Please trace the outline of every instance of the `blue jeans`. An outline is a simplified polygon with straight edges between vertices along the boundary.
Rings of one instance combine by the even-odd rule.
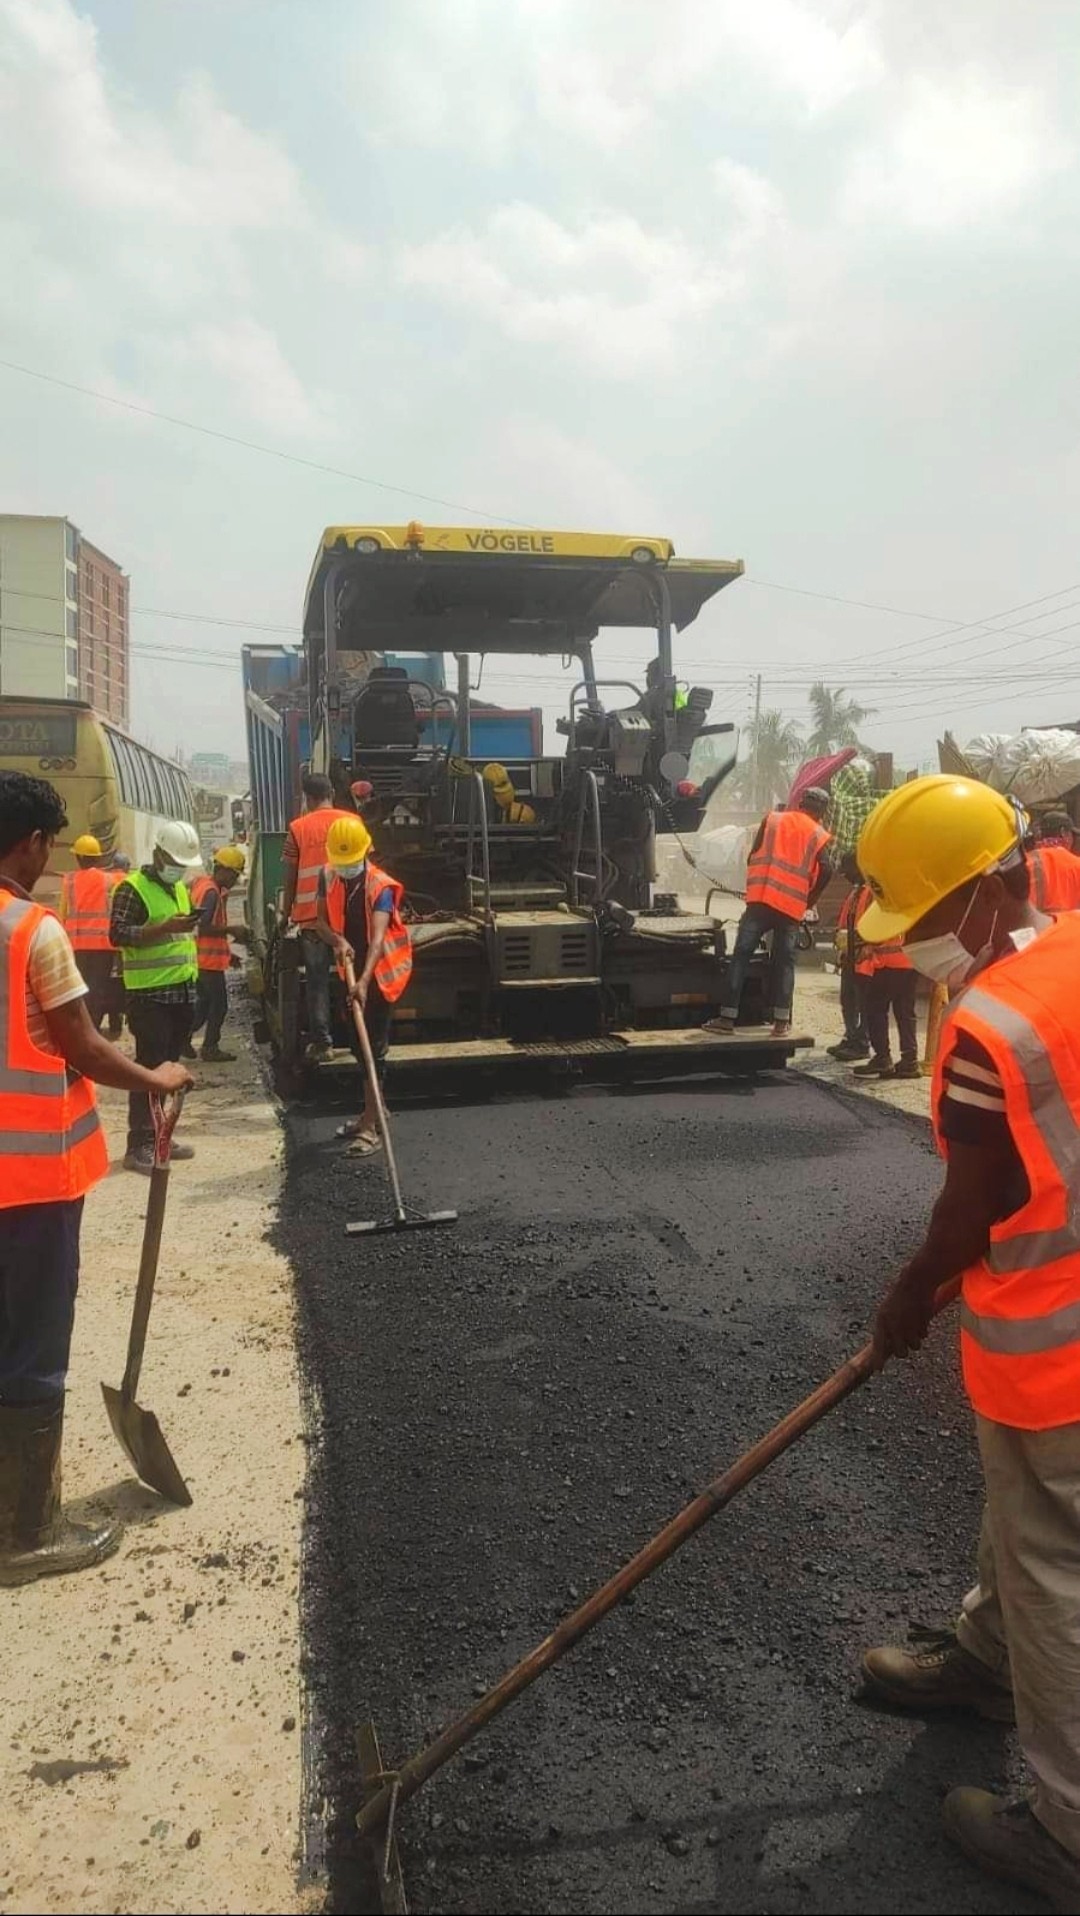
[[[63,1393],[69,1361],[79,1270],[79,1242],[83,1203],[81,1199],[15,1206],[0,1210],[0,1405],[41,1404]]]
[[[333,954],[331,948],[313,931],[301,930],[301,942],[304,961],[308,1035],[310,1042],[323,1046],[329,1046],[331,1041],[330,1022],[330,983]]]
[[[786,1023],[791,1021],[795,970],[794,957],[799,921],[764,905],[747,905],[740,922],[726,976],[721,1016],[734,1021],[738,1016],[742,992],[754,952],[765,933],[771,933],[771,953],[765,996],[765,1020]]]

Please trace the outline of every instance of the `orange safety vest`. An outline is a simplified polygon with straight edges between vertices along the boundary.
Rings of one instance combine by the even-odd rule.
[[[1063,847],[1047,845],[1038,847],[1028,854],[1031,901],[1037,909],[1051,914],[1080,908],[1080,859]]]
[[[855,941],[855,972],[862,977],[870,977],[875,969],[873,958],[873,948],[858,938],[857,925],[863,914],[873,901],[873,894],[869,886],[863,885],[854,896],[854,908],[851,915],[851,925],[849,934]]]
[[[313,924],[317,917],[318,879],[326,861],[326,839],[331,824],[338,818],[356,819],[356,814],[332,807],[324,807],[304,813],[290,823],[289,830],[298,848],[298,866],[297,885],[289,922],[297,924]]]
[[[388,888],[393,892],[393,905],[381,955],[374,968],[374,978],[387,1002],[395,1002],[405,990],[412,973],[412,942],[408,928],[401,919],[400,909],[405,887],[377,867],[369,857],[365,869],[365,910],[367,933],[370,942],[372,912],[378,896]],[[337,935],[345,936],[346,884],[329,866],[326,870],[326,902],[328,924]]]
[[[0,1208],[78,1199],[108,1172],[108,1153],[90,1080],[70,1072],[63,1057],[42,1051],[30,1038],[27,1015],[27,978],[32,940],[48,910],[0,886],[0,1163]]]
[[[807,908],[813,877],[820,854],[832,836],[803,811],[767,813],[759,847],[748,860],[746,898],[748,904],[765,905],[792,919],[801,920]]]
[[[100,867],[76,868],[63,876],[61,887],[58,914],[67,932],[74,951],[107,951],[111,949],[109,934],[111,895],[120,874],[107,873]]]
[[[188,889],[194,907],[200,911],[210,891],[214,892],[216,903],[210,927],[206,932],[199,928],[196,935],[198,968],[207,971],[228,971],[231,961],[227,922],[226,896],[208,875],[202,874],[193,881]]]
[[[1080,1422],[1080,1039],[1075,984],[1080,971],[1080,918],[1065,915],[1027,947],[992,964],[957,996],[946,1015],[935,1068],[933,1106],[939,1149],[948,1156],[938,1120],[947,1064],[962,1031],[986,1048],[1002,1080],[1008,1125],[1028,1178],[1029,1198],[1018,1210],[991,1226],[987,1255],[963,1274],[960,1323],[964,1381],[974,1409],[986,1418],[1019,1429],[1042,1429]]]

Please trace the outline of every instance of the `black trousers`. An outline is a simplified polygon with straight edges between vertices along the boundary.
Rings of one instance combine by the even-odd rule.
[[[79,1272],[80,1230],[84,1199],[14,1206],[0,1210],[0,1404],[43,1404],[63,1393],[68,1367]]]
[[[181,1003],[163,1003],[136,992],[128,992],[127,1019],[134,1040],[136,1061],[151,1070],[165,1062],[178,1060],[190,1036],[194,1005],[191,999]],[[148,1097],[142,1093],[130,1093],[127,1150],[134,1151],[141,1145],[153,1142],[154,1130]]]
[[[115,954],[112,949],[104,951],[82,950],[75,953],[77,965],[87,987],[87,1010],[96,1029],[100,1029],[110,1005],[110,987]]]
[[[844,958],[840,968],[840,1001],[845,1040],[850,1045],[865,1045],[867,1041],[865,1017],[865,981]]]
[[[200,969],[197,983],[194,1021],[192,1027],[192,1035],[206,1026],[204,1047],[214,1051],[218,1047],[228,1008],[226,976],[225,971]]]
[[[899,1037],[900,1057],[903,1062],[918,1062],[916,1003],[918,975],[913,969],[882,968],[866,979],[866,1024],[874,1058],[888,1058],[891,1054],[889,1015],[891,1009],[895,1019]]]

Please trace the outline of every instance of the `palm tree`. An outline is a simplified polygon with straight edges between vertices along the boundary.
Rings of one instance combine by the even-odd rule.
[[[755,809],[769,806],[785,795],[795,769],[805,754],[802,727],[777,709],[765,709],[747,726],[748,757],[740,769],[739,791],[743,801]]]
[[[805,744],[808,757],[823,757],[848,746],[862,747],[857,728],[866,720],[876,715],[876,708],[869,708],[846,696],[844,687],[829,688],[822,680],[812,684],[809,695],[813,727]]]

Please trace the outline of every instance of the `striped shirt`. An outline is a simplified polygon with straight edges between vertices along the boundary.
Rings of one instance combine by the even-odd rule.
[[[944,1070],[944,1086],[938,1113],[942,1136],[948,1141],[972,1145],[999,1154],[1003,1162],[1000,1217],[1007,1217],[1026,1203],[1030,1195],[1029,1181],[1009,1126],[1004,1087],[990,1053],[969,1034],[961,1030]]]

